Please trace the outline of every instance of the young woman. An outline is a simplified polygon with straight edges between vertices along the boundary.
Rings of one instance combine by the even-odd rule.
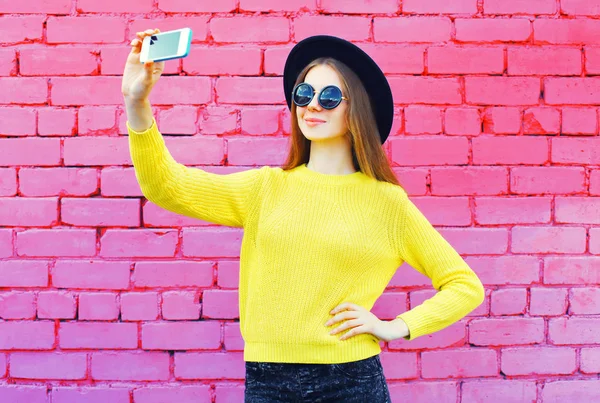
[[[292,119],[289,154],[283,167],[264,166],[226,175],[215,174],[178,164],[168,151],[151,111],[148,96],[161,74],[165,63],[139,63],[139,52],[143,38],[159,31],[150,30],[136,34],[125,68],[122,89],[127,112],[130,150],[137,179],[147,200],[176,213],[223,225],[244,228],[240,257],[239,308],[246,366],[245,402],[391,402],[380,359],[380,342],[402,338],[409,340],[441,330],[467,315],[484,301],[484,288],[475,273],[412,203],[392,172],[382,146],[389,134],[393,118],[393,98],[387,80],[375,62],[357,46],[339,38],[318,35],[299,42],[290,52],[284,70],[284,91]],[[438,294],[389,321],[381,321],[370,310],[400,265],[405,261],[430,279]]]

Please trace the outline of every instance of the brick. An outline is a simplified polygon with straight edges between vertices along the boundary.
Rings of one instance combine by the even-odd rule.
[[[243,338],[241,334],[239,322],[226,322],[224,328],[224,346],[227,351],[244,351],[244,342]]]
[[[217,274],[217,284],[219,288],[230,288],[237,289],[239,284],[239,276],[240,266],[239,261],[222,261],[218,263]]]
[[[52,77],[52,83],[51,96],[52,104],[56,106],[86,105],[91,104],[97,105],[116,104],[122,103],[121,80],[117,77],[90,76],[84,77]],[[73,91],[73,88],[80,87],[88,88],[88,91]]]
[[[128,293],[124,293],[120,295],[121,309],[121,321],[137,321],[154,320],[158,319],[158,294],[155,292],[130,292]]]
[[[115,196],[122,196],[143,197],[142,192],[135,176],[135,172],[134,168],[128,168],[110,167],[102,169],[100,181],[101,181],[101,195],[106,197]],[[147,217],[144,217],[144,224],[155,226],[152,223],[148,222]],[[146,203],[146,207],[155,205],[150,203]],[[162,209],[160,210],[167,211]]]
[[[211,262],[202,262],[177,260],[172,262],[157,261],[155,262],[136,262],[133,278],[134,283],[136,287],[159,287],[163,288],[170,287],[178,288],[183,287],[210,287],[213,283],[213,270]]]
[[[153,11],[153,0],[137,0],[124,2],[119,0],[111,0],[100,2],[92,0],[78,0],[77,7],[77,11],[84,13],[103,13],[107,12],[114,13],[148,13]]]
[[[18,104],[22,105],[31,104],[45,104],[48,100],[48,82],[46,78],[36,77],[0,77],[0,104]],[[0,32],[1,30],[1,22],[0,24]]]
[[[484,14],[511,15],[531,15],[552,14],[556,13],[556,2],[553,0],[530,0],[526,1],[520,0],[487,0],[483,5],[483,10]]]
[[[600,400],[600,380],[566,380],[564,381],[560,381],[546,382],[541,394],[542,401],[554,401],[556,402],[572,400],[573,401],[585,401],[590,402]]]
[[[294,19],[293,22],[294,35],[297,42],[311,36],[321,34],[338,36],[350,41],[365,41],[370,38],[371,20],[369,17],[357,16],[330,16],[320,15],[314,16],[305,14]]]
[[[126,137],[89,137],[83,137],[69,138],[64,140],[64,157],[65,165],[74,166],[107,165],[132,165],[130,153],[128,146]]]
[[[551,138],[552,146],[551,162],[558,163],[567,163],[596,165],[600,164],[600,138]]]
[[[570,196],[568,197],[556,197],[555,212],[555,219],[557,223],[570,223],[593,224],[600,224],[600,198],[594,197],[578,197]]]
[[[42,40],[43,26],[46,16],[4,16],[0,21],[0,30],[3,34],[2,40],[3,44],[11,44],[23,42],[28,42],[34,40]]]
[[[560,113],[558,109],[544,107],[528,108],[524,111],[523,124],[523,128],[524,134],[558,134],[560,131]]]
[[[540,79],[532,77],[465,77],[465,91],[467,103],[483,105],[537,105],[539,101],[540,91]]]
[[[600,82],[591,77],[583,78],[564,78],[545,78],[544,87],[545,85],[545,99],[548,104],[563,104],[586,105],[600,103],[600,97],[593,92],[600,89]]]
[[[146,350],[176,350],[205,349],[218,349],[221,345],[221,327],[220,323],[216,321],[211,322],[147,323],[142,325],[142,348]]]
[[[414,105],[416,106],[408,106],[404,109],[405,123],[405,129],[406,133],[417,134],[437,134],[442,132],[442,113],[440,108],[436,107]]]
[[[17,64],[16,66],[17,58],[16,54],[15,49],[4,48],[6,49],[0,49],[0,76],[15,76],[17,73]]]
[[[47,226],[56,224],[58,219],[57,206],[57,198],[30,198],[20,197],[18,198],[0,198],[0,222],[5,226],[25,226],[29,227],[40,226]]]
[[[439,230],[443,237],[457,250],[459,254],[503,254],[507,252],[508,246],[508,231],[503,228],[446,228]]]
[[[457,401],[458,397],[458,392],[459,386],[454,382],[443,381],[435,382],[436,381],[418,382],[406,382],[396,383],[389,386],[389,390],[393,401],[399,400],[403,400],[415,402],[421,401],[425,402],[440,401],[438,402],[451,403]]]
[[[562,109],[562,124],[561,133],[566,134],[594,134],[598,133],[597,122],[597,113],[595,109],[591,108],[569,108],[567,107]]]
[[[448,108],[445,115],[444,124],[446,134],[467,135],[477,136],[481,131],[481,119],[479,115],[479,111],[476,109],[462,108]]]
[[[473,139],[473,165],[480,165],[524,164],[545,164],[548,160],[548,141],[542,138],[519,136],[486,136]],[[511,171],[518,173],[520,168],[515,168]],[[518,187],[521,183],[514,181],[515,185]]]
[[[325,12],[330,13],[359,14],[381,14],[396,13],[398,10],[398,2],[391,0],[379,0],[375,2],[350,2],[343,0],[321,0],[320,9]],[[251,0],[255,2],[259,0]]]
[[[216,12],[231,12],[236,10],[237,6],[237,0],[221,0],[217,2],[210,0],[198,0],[192,3],[186,0],[158,0],[158,9],[170,13],[193,13]]]
[[[261,166],[262,165],[279,165],[283,164],[287,151],[287,138],[260,138],[254,139],[246,137],[228,139],[228,163],[236,165]]]
[[[40,3],[20,2],[4,2],[0,7],[0,12],[4,13],[17,14],[21,13],[26,14],[33,13],[56,14],[68,14],[71,8],[71,0],[46,0]]]
[[[273,134],[277,132],[279,128],[279,118],[281,114],[281,108],[253,108],[251,109],[245,108],[241,110],[241,134],[257,134],[261,135],[268,134]]]
[[[87,358],[87,354],[83,353],[65,353],[47,352],[17,352],[11,354],[10,359],[11,359],[10,376],[15,378],[47,380],[45,379],[68,380],[83,380],[86,376]]]
[[[19,171],[19,182],[21,195],[30,197],[57,196],[88,196],[97,191],[97,171],[94,169],[82,168],[21,168]]]
[[[497,352],[490,349],[465,349],[463,350],[429,351],[421,353],[422,367],[422,378],[455,378],[489,376],[498,375]]]
[[[52,282],[55,287],[64,288],[98,289],[117,290],[129,289],[129,284],[130,264],[125,261],[112,261],[92,260],[88,259],[82,260],[75,260],[61,259],[56,262],[52,275]]]
[[[5,350],[49,350],[54,348],[55,340],[55,323],[52,321],[41,321],[8,321],[0,322],[0,349]]]
[[[580,75],[582,71],[582,65],[581,50],[578,48],[557,48],[549,46],[543,46],[539,47],[508,47],[508,75]]]
[[[574,373],[577,367],[576,360],[576,350],[572,348],[530,347],[523,348],[507,348],[502,351],[501,364],[501,369],[502,373],[509,376],[524,375],[569,375]]]
[[[243,358],[243,353],[222,353],[218,352],[212,353],[199,353],[175,352],[175,359],[174,374],[177,379],[230,379],[243,380],[245,376],[245,366]]]
[[[513,134],[521,132],[522,118],[522,114],[520,110],[514,107],[491,107],[486,109],[483,122],[483,129],[485,133],[508,134]],[[516,137],[505,138],[508,139],[513,139]],[[522,140],[525,138],[519,138]]]
[[[469,47],[446,46],[442,47],[436,46],[428,47],[428,72],[434,74],[501,74],[504,70],[504,50],[500,47],[469,46]]]
[[[79,108],[78,113],[78,134],[103,134],[113,132],[116,124],[116,108],[113,106],[84,106]]]
[[[396,352],[388,352],[381,354],[381,361],[386,379],[412,379],[417,378],[418,374],[417,359],[417,354],[413,352],[404,352],[400,353]]]
[[[597,47],[591,46],[584,46],[585,66],[585,70],[588,75],[596,74],[600,74],[600,47],[596,46]]]
[[[480,380],[466,381],[462,383],[462,399],[466,402],[479,402],[499,400],[506,403],[513,403],[532,402],[536,401],[537,389],[535,381],[509,379],[511,380]]]
[[[600,229],[598,228],[590,228],[589,233],[590,240],[589,241],[589,249],[591,254],[600,254]]]
[[[508,172],[505,168],[499,167],[440,167],[431,169],[431,194],[436,195],[450,196],[469,195],[499,195],[508,193]]]
[[[299,12],[301,11],[316,10],[316,0],[291,0],[286,2],[282,2],[277,0],[240,0],[240,4],[239,7],[240,11],[269,12],[288,11]]]
[[[235,319],[239,318],[239,296],[237,290],[205,290],[203,293],[203,310],[202,315],[205,318],[220,319]]]
[[[600,258],[590,257],[571,257],[567,258],[557,257],[558,258],[545,257],[544,278],[544,284],[572,284],[577,285],[592,284],[596,284],[600,283]]]
[[[179,385],[172,387],[168,387],[152,386],[134,389],[133,394],[135,401],[146,402],[178,401],[181,402],[210,402],[214,391],[210,385],[199,385],[187,386]],[[243,389],[240,394],[242,400],[228,396],[224,396],[217,394],[219,401],[243,401]],[[237,391],[242,389],[235,388]]]
[[[11,257],[13,256],[13,233],[12,229],[0,229],[0,258]]]
[[[47,390],[46,386],[36,386],[14,385],[4,385],[0,387],[0,398],[5,401],[24,401],[30,403],[45,403],[48,401]]]
[[[469,342],[474,345],[481,346],[501,346],[523,344],[534,344],[541,343],[545,339],[544,328],[544,319],[540,318],[516,318],[480,319],[475,319],[469,323]]]
[[[490,310],[492,314],[496,316],[524,314],[526,309],[527,301],[527,290],[523,288],[510,288],[508,289],[504,289],[494,290],[491,295],[491,301]]]
[[[48,261],[38,260],[8,260],[4,259],[0,261],[0,287],[47,287],[49,283],[48,278]]]
[[[536,223],[549,223],[551,216],[551,199],[540,197],[513,197],[507,198],[489,197],[477,197],[475,200],[475,219],[478,224],[486,225]]]
[[[76,132],[76,116],[74,110],[53,108],[43,108],[38,111],[38,134],[41,136],[73,136]]]
[[[199,127],[200,129],[199,134],[203,135],[218,134],[229,134],[237,131],[238,110],[225,106],[208,106],[202,110],[199,120]]]
[[[0,293],[0,317],[3,319],[35,319],[36,304],[35,301],[35,294],[31,292],[17,292],[4,292]]]
[[[537,316],[556,316],[563,315],[567,309],[567,290],[562,288],[550,288],[532,287],[530,291],[531,292],[529,314]]]
[[[510,189],[512,193],[523,194],[567,194],[575,192],[580,192],[584,190],[585,173],[583,169],[574,167],[545,166],[543,167],[517,167],[511,169],[510,180]]]
[[[61,218],[63,223],[78,226],[114,226],[136,227],[140,225],[140,199],[119,199],[97,198],[62,198],[61,202],[62,212]]]
[[[240,103],[247,104],[265,104],[282,103],[286,100],[281,88],[280,78],[270,77],[221,77],[217,79],[216,90],[218,102],[226,104],[236,104]]]
[[[561,10],[563,14],[572,15],[580,15],[597,16],[600,12],[600,1],[596,0],[561,0]]]
[[[468,142],[466,138],[450,138],[435,136],[418,136],[420,137],[390,139],[390,144],[392,161],[403,166],[426,165],[444,165],[467,164],[468,160]]]
[[[452,2],[447,2],[440,0],[404,0],[402,3],[402,12],[405,14],[409,14],[413,13],[418,14],[468,14],[472,15],[477,13],[477,0],[460,0]]]
[[[114,320],[118,319],[119,313],[119,304],[117,300],[117,295],[112,293],[81,293],[79,296],[79,301],[78,320]]]
[[[417,43],[440,42],[446,42],[451,39],[452,23],[448,17],[414,17],[396,17],[392,18],[384,17],[375,17],[373,20],[373,36],[375,42],[413,42]]]
[[[468,197],[458,198],[460,197],[412,197],[411,199],[417,207],[426,217],[429,222],[433,225],[462,226],[466,226],[470,225],[472,221]]]
[[[182,226],[191,227],[206,226],[211,223],[199,219],[182,215],[162,208],[148,201],[143,208],[143,216],[144,226],[151,227],[167,227]],[[131,180],[136,181],[130,185],[133,186],[138,186],[135,177]]]
[[[530,20],[523,18],[500,19],[486,18],[470,19],[460,18],[455,19],[456,35],[456,40],[460,42],[518,42],[529,41],[531,34],[531,29]]]
[[[395,104],[417,104],[421,103],[432,104],[460,104],[462,99],[459,82],[456,78],[446,78],[410,76],[403,77],[390,77],[388,81],[390,85]]]
[[[264,50],[264,65],[263,67],[265,75],[276,75],[280,76],[283,75],[284,66],[288,55],[292,48],[294,44],[290,45],[286,45],[282,46],[274,45],[270,46]]]
[[[74,319],[76,315],[76,304],[75,295],[72,293],[64,291],[43,291],[38,294],[37,303],[37,314],[38,318],[49,319]]]
[[[85,322],[60,322],[58,333],[59,344],[62,349],[134,349],[138,347],[137,336],[137,324],[133,323]]]
[[[49,17],[47,21],[47,39],[48,43],[121,43],[125,38],[125,29],[126,25],[125,20],[119,17],[78,16],[76,17],[66,16],[64,17]],[[72,34],[77,31],[77,35]]]
[[[391,44],[365,43],[358,44],[366,53],[372,57],[385,74],[420,74],[424,72],[424,62],[425,46],[421,45]],[[265,53],[265,71],[267,71],[268,53],[268,49]],[[283,70],[283,63],[281,69],[279,75]],[[289,49],[286,50],[289,54]]]
[[[589,315],[600,314],[600,289],[586,287],[588,288],[572,288],[569,293],[569,313],[576,315]]]
[[[135,381],[166,381],[169,377],[169,354],[165,352],[99,352],[91,354],[91,379],[98,380]]]
[[[600,170],[591,170],[590,179],[590,186],[589,188],[590,194],[595,195],[600,195]]]
[[[11,136],[33,136],[36,134],[37,120],[37,111],[33,109],[18,107],[2,107],[0,110],[0,118],[3,123],[2,128],[0,128],[0,136],[8,135]]]
[[[584,253],[586,244],[586,233],[585,228],[579,227],[533,227],[517,226],[512,228],[512,253]]]
[[[600,333],[598,330],[600,326],[600,318],[576,317],[562,317],[560,318],[553,318],[549,320],[548,334],[550,342],[555,345],[576,344],[596,344],[600,342]]]
[[[198,296],[196,292],[188,292],[172,291],[162,293],[162,318],[168,320],[176,320],[185,319],[198,320],[200,317],[200,310],[201,310]]]
[[[99,73],[99,68],[93,48],[75,48],[64,46],[58,46],[50,48],[25,48],[20,50],[19,69],[22,76],[52,76],[75,75],[95,75]]]
[[[28,256],[32,257],[45,256],[51,257],[56,256],[66,257],[93,256],[96,252],[96,230],[70,229],[33,229],[17,233],[16,245],[18,256]]]
[[[173,257],[177,243],[177,231],[156,231],[143,229],[137,230],[130,230],[108,229],[100,239],[100,256],[105,257]]]
[[[252,16],[241,15],[232,17],[215,17],[210,20],[210,28],[212,36],[216,42],[226,43],[231,42],[235,43],[242,42],[258,42],[262,43],[279,42],[288,42],[290,38],[290,28],[289,19],[282,17],[260,16]]]
[[[262,53],[261,49],[257,48],[248,48],[237,46],[222,46],[220,47],[196,47],[190,55],[182,60],[184,72],[194,75],[213,75],[217,76],[224,75],[248,76],[259,75],[261,71]]]
[[[595,45],[600,44],[599,34],[600,32],[600,21],[589,19],[539,19],[533,20],[534,44],[554,44],[577,45]]]
[[[581,351],[581,365],[580,363],[581,372],[589,374],[597,374],[600,370],[600,348],[589,347],[591,348],[582,348]]]
[[[192,165],[204,164],[209,165],[215,165],[223,163],[224,147],[223,139],[212,137],[192,137],[174,138],[172,137],[165,139],[167,147],[175,160],[181,164]]]
[[[85,401],[85,400],[92,401],[118,403],[127,403],[130,399],[130,389],[125,387],[100,386],[96,385],[90,387],[63,387],[61,386],[52,388],[52,399],[54,403],[63,403]]]

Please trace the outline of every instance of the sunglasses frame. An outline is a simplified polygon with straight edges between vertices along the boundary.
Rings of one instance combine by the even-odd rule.
[[[341,95],[343,91],[338,87],[334,85],[328,85],[324,87],[321,91],[317,91],[309,83],[304,82],[298,84],[293,88],[292,93],[292,100],[296,106],[302,107],[306,107],[311,103],[315,96],[317,96],[317,99],[320,106],[325,109],[330,110],[334,109],[341,104],[342,101],[344,100],[348,101],[348,98],[342,95],[339,101],[332,107],[327,107],[322,104],[320,96],[322,92],[328,88],[332,87],[338,89]],[[296,93],[297,88],[302,85],[306,85],[312,90],[312,94],[307,104],[301,105],[296,102],[294,94]]]

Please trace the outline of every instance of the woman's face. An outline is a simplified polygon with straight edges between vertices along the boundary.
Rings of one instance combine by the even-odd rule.
[[[348,128],[346,120],[346,111],[348,107],[347,101],[343,100],[338,106],[333,109],[324,109],[318,102],[318,95],[323,88],[329,85],[335,85],[342,90],[343,96],[347,97],[347,94],[343,92],[342,83],[336,71],[327,65],[317,65],[307,72],[304,82],[309,84],[315,89],[315,94],[309,105],[303,107],[297,106],[296,109],[298,124],[302,132],[306,138],[312,141],[326,140],[343,136],[348,132]]]

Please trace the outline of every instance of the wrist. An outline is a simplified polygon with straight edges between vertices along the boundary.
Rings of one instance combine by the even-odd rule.
[[[398,317],[388,322],[391,324],[392,332],[391,339],[393,340],[407,337],[410,333],[409,329],[407,325],[401,318]]]

